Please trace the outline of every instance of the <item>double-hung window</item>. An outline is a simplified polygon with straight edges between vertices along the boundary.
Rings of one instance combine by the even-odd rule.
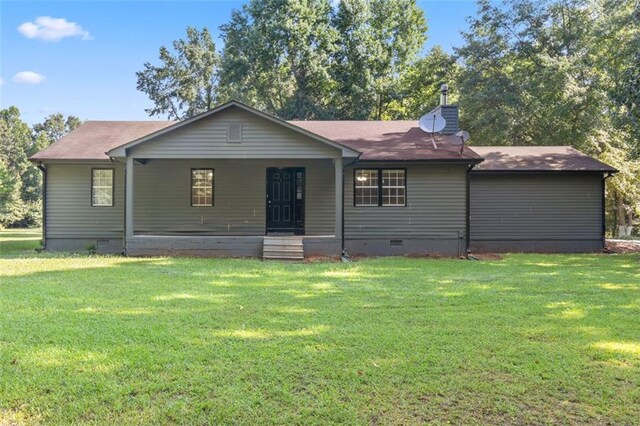
[[[91,205],[98,207],[109,207],[113,206],[114,182],[114,169],[92,169],[91,192]]]
[[[406,169],[356,169],[354,177],[354,206],[406,206]]]
[[[379,206],[379,188],[378,169],[357,169],[355,172],[355,206]]]
[[[214,169],[192,169],[191,174],[191,205],[195,207],[208,207],[213,206],[213,193],[214,173]]]

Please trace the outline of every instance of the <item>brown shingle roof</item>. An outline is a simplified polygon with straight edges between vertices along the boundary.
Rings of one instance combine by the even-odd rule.
[[[456,136],[434,134],[439,150],[434,150],[430,136],[419,129],[416,121],[290,121],[289,123],[353,149],[362,153],[361,160],[389,160],[393,161],[430,160],[478,160],[479,156],[467,147],[460,156],[459,148],[450,143]],[[87,121],[77,129],[50,146],[31,157],[35,161],[58,160],[107,160],[106,152],[176,123],[171,121]]]
[[[173,121],[87,121],[75,130],[30,158],[35,161],[56,160],[108,160],[107,151],[173,124]]]
[[[458,147],[453,145],[454,135],[434,134],[438,150],[433,149],[431,136],[420,130],[416,121],[290,121],[289,123],[362,153],[360,159],[366,161],[458,160],[485,160],[473,169],[479,172],[486,171],[584,171],[615,172],[615,169],[570,147],[537,146],[521,147],[466,147],[460,156]],[[109,159],[105,152],[172,125],[174,121],[87,121],[78,128],[50,146],[30,158],[35,161],[59,160],[76,161],[97,161]]]
[[[516,171],[550,171],[617,172],[614,168],[591,157],[569,146],[475,146],[471,148],[486,160],[476,166],[474,171],[481,172],[492,172],[497,171],[501,172]]]
[[[417,124],[417,120],[411,121],[396,121],[290,121],[290,123],[363,153],[359,159],[367,161],[392,160],[399,161],[426,160],[478,160],[480,156],[466,147],[461,156],[459,153],[460,147],[452,145],[451,141],[458,138],[453,135],[446,135],[438,134],[434,135],[438,149],[434,149],[430,135],[422,131]]]

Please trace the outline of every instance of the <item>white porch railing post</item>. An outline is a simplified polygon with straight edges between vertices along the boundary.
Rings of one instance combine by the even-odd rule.
[[[134,229],[134,222],[133,218],[134,208],[134,161],[132,157],[127,157],[125,179],[126,177],[126,189],[125,212],[125,221],[126,233],[125,237],[132,237]]]
[[[335,172],[335,236],[340,238],[342,234],[342,221],[343,199],[342,195],[343,189],[343,165],[342,158],[338,158],[334,160]]]

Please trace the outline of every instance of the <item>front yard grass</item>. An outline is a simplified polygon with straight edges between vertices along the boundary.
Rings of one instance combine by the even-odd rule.
[[[640,261],[639,255],[511,255],[492,261],[433,260],[400,258],[367,259],[351,263],[265,263],[255,260],[172,258],[132,258],[79,255],[52,256],[25,251],[25,244],[0,242],[0,423],[48,423],[151,424],[165,423],[302,424],[353,423],[361,424],[472,423],[634,423],[640,418]],[[0,232],[0,239],[18,239]]]

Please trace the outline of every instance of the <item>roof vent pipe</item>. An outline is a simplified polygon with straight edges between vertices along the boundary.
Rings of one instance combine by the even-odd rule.
[[[449,89],[447,84],[442,84],[441,88],[440,105],[447,105],[448,89]]]

